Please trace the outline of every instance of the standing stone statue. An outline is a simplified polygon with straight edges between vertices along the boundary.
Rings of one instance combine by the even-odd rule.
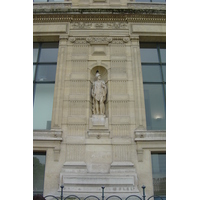
[[[107,91],[105,82],[102,79],[101,81],[101,76],[97,70],[96,74],[96,78],[97,80],[93,82],[92,90],[93,104],[93,114],[96,115],[105,115],[105,107],[104,103],[106,99],[106,95]]]

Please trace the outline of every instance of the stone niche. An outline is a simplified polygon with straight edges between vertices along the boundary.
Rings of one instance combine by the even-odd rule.
[[[109,136],[109,132],[108,115],[108,105],[107,101],[108,87],[108,74],[107,69],[101,66],[95,66],[90,72],[90,112],[89,125],[88,136],[90,137],[94,136],[98,138],[101,137]],[[106,95],[106,99],[104,103],[105,109],[105,113],[103,114],[97,114],[93,112],[93,104],[92,91],[93,83],[96,79],[96,77],[97,71],[101,76],[101,80],[103,80],[105,82],[107,94]]]

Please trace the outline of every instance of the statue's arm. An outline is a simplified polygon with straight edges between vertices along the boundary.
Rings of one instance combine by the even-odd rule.
[[[93,98],[94,96],[94,82],[92,87],[91,94]]]

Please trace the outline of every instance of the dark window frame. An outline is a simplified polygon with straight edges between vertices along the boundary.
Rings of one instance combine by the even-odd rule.
[[[40,43],[36,42],[35,44],[39,44],[38,51],[37,59],[36,62],[33,62],[33,65],[35,65],[35,72],[33,80],[33,101],[34,103],[35,91],[36,84],[55,84],[55,80],[53,81],[38,81],[36,80],[38,68],[39,68],[38,65],[57,65],[57,62],[41,62],[39,61],[41,54],[42,44],[47,43],[48,42],[44,42]],[[54,42],[49,42],[52,43]],[[55,43],[57,43],[56,41]]]
[[[163,90],[164,99],[164,103],[165,115],[166,113],[166,77],[164,80],[163,66],[167,67],[166,66],[166,60],[162,62],[160,49],[166,49],[166,43],[143,42],[140,42],[140,49],[145,48],[155,48],[157,50],[158,62],[146,62],[142,61],[142,57],[141,60],[141,67],[146,65],[152,66],[150,65],[155,66],[155,65],[159,66],[159,67],[161,74],[161,81],[155,81],[157,82],[151,81],[144,81],[143,79],[143,85],[161,85]],[[143,70],[142,71],[143,73]],[[145,109],[146,111],[146,108]]]
[[[152,155],[156,155],[154,154],[161,155],[165,155],[166,157],[166,151],[151,151],[151,159],[152,173],[152,183],[153,181],[153,168]],[[165,194],[158,195],[154,193],[155,196],[159,196],[163,198],[163,200],[167,199],[166,198],[166,185],[165,188]],[[165,177],[166,175],[166,164],[165,166]],[[154,184],[153,186],[153,191],[154,189]],[[153,199],[157,199],[157,198],[153,197],[155,198]],[[159,197],[158,200],[159,199],[160,199]],[[166,161],[166,158],[165,159]]]
[[[57,70],[57,59],[58,55],[57,54],[56,61],[49,61],[48,63],[48,60],[44,62],[42,62],[40,61],[41,53],[42,49],[47,48],[42,46],[48,44],[46,45],[52,44],[52,48],[55,48],[54,45],[56,46],[58,52],[59,47],[59,43],[57,42],[34,42],[33,45],[33,50],[35,45],[37,50],[38,50],[36,60],[33,60],[33,66],[35,66],[34,72],[33,83],[33,108],[34,106],[36,94],[36,87],[37,85],[46,84],[50,84],[55,85],[56,79],[56,71],[55,72],[55,76],[54,80],[37,80],[37,74],[40,66],[41,67],[43,65],[49,65],[51,67],[56,66],[56,70]],[[44,130],[49,130],[49,128],[45,128],[47,129],[41,129]],[[35,130],[37,130],[36,128]]]
[[[43,190],[39,190],[33,191],[33,195],[38,194],[44,195],[43,194],[45,180],[45,176],[46,166],[46,162],[47,152],[45,151],[33,151],[33,157],[38,155],[42,155],[45,156],[45,160],[44,173],[44,178],[43,182],[44,180],[43,186]],[[33,171],[34,169],[34,162],[33,164]],[[34,176],[33,179],[34,181]]]
[[[161,75],[162,81],[160,82],[151,82],[143,81],[143,84],[162,84],[164,93],[165,101],[165,109],[166,107],[166,91],[164,85],[166,86],[166,81],[164,81],[163,72],[162,66],[165,65],[166,67],[166,62],[162,62],[161,58],[160,49],[160,45],[164,45],[166,43],[156,43],[156,46],[157,51],[158,55],[159,62],[141,62],[141,65],[159,65],[161,71]],[[148,44],[147,43],[143,43],[141,42],[140,44],[140,49],[144,47],[141,47],[142,46]],[[155,43],[148,43],[150,45],[152,44],[153,46]]]

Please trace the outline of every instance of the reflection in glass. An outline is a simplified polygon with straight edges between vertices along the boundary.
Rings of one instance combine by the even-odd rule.
[[[162,63],[166,63],[166,49],[160,49],[161,61]]]
[[[147,48],[142,48],[140,49],[141,57],[141,62],[155,63],[156,62],[158,63],[159,61],[158,56],[157,49]]]
[[[36,79],[36,81],[55,81],[56,67],[56,65],[54,64],[48,64],[43,65],[38,65]]]
[[[58,50],[58,43],[43,43],[42,46],[40,57],[39,62],[57,62]]]
[[[33,188],[34,194],[42,194],[43,192],[44,183],[44,179],[45,167],[46,157],[45,153],[34,153],[33,158]]]
[[[33,129],[51,129],[50,124],[52,116],[53,101],[54,89],[54,84],[36,84],[35,93],[34,105],[33,112]]]
[[[136,2],[150,2],[150,0],[136,0]]]
[[[37,43],[33,43],[33,62],[37,62],[38,52],[39,48],[39,44]]]
[[[166,130],[166,123],[165,104],[164,93],[163,89],[162,84],[144,84],[144,90],[145,102],[146,116],[147,130]]]
[[[162,65],[162,71],[163,75],[163,79],[166,83],[166,65]]]
[[[33,79],[34,81],[35,73],[36,65],[33,65]]]
[[[47,2],[47,0],[34,0],[34,2]]]
[[[152,167],[153,184],[154,188],[154,195],[163,196],[165,197],[166,195],[166,154],[161,154],[153,153],[152,155],[151,153]]]
[[[162,80],[160,66],[158,65],[142,65],[143,81],[146,82],[161,82]]]
[[[152,2],[166,2],[166,0],[152,0]]]

